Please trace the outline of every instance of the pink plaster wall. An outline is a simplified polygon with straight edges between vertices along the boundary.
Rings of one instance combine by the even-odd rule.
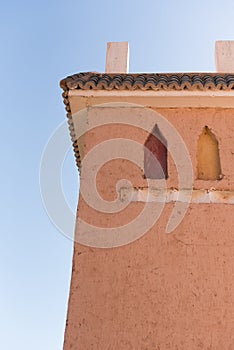
[[[163,212],[156,224],[143,237],[132,243],[121,247],[104,249],[87,247],[75,242],[72,276],[64,350],[131,350],[195,350],[199,349],[234,350],[234,235],[233,206],[225,204],[191,204],[184,219],[174,232],[168,235],[164,231],[174,203],[165,204]],[[234,173],[233,168],[234,146],[234,109],[162,109],[158,111],[174,125],[183,138],[189,150],[195,175],[194,188],[234,190]],[[225,177],[220,181],[202,181],[196,179],[196,154],[197,140],[205,125],[209,126],[217,137],[219,143],[222,171]],[[97,175],[97,187],[101,196],[107,200],[112,200],[117,197],[115,187],[116,182],[123,177],[130,179],[134,186],[145,187],[147,183],[141,170],[126,160],[115,160],[104,165]],[[142,211],[145,203],[131,203],[122,213],[110,214],[103,214],[89,207],[81,197],[79,203],[78,215],[88,222],[99,227],[116,227],[127,223]],[[142,130],[125,126],[114,125],[96,128],[86,135],[86,154],[96,145],[105,140],[117,137],[131,137],[143,144],[147,136]],[[169,157],[167,187],[177,187],[177,173],[173,160]],[[83,183],[89,174],[81,174]]]

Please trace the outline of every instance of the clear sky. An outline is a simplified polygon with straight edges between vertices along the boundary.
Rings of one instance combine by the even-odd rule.
[[[39,180],[40,159],[47,140],[58,125],[65,120],[65,111],[58,82],[67,75],[83,71],[104,71],[106,42],[111,41],[130,41],[130,72],[215,71],[214,50],[215,40],[234,40],[234,0],[176,0],[98,0],[52,0],[28,1],[9,0],[0,2],[0,27],[1,49],[0,61],[1,79],[0,87],[1,91],[1,170],[0,174],[1,198],[1,211],[0,230],[1,234],[0,257],[0,350],[62,350],[63,337],[69,288],[73,244],[52,225],[44,209],[40,195]],[[78,176],[72,152],[70,151],[64,165],[63,174],[63,183],[65,194],[74,212],[77,204]]]

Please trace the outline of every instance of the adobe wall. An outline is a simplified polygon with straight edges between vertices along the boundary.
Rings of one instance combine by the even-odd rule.
[[[233,205],[225,204],[191,203],[184,218],[178,227],[170,235],[164,232],[175,203],[170,202],[165,205],[159,218],[151,228],[139,239],[129,244],[113,248],[97,248],[75,243],[72,277],[67,324],[65,338],[65,350],[108,349],[190,350],[204,349],[221,350],[234,350],[234,240]],[[212,189],[234,191],[234,173],[233,168],[234,146],[234,109],[201,109],[156,109],[160,114],[169,121],[180,134],[188,149],[194,173],[194,189]],[[102,198],[108,201],[118,200],[118,193],[115,186],[119,179],[128,179],[135,188],[147,188],[148,184],[141,169],[126,159],[115,159],[104,164],[97,173],[96,181],[97,189]],[[219,147],[223,179],[219,181],[206,181],[197,179],[197,141],[205,125],[211,128],[219,143]],[[79,202],[78,217],[96,227],[108,228],[126,225],[140,215],[145,205],[145,202],[130,202],[126,208],[119,213],[104,213],[90,207],[81,196]],[[115,124],[102,126],[93,129],[85,135],[85,155],[94,150],[95,146],[116,138],[132,139],[143,146],[148,134],[144,130],[132,126]],[[178,188],[178,175],[173,159],[169,155],[167,187]],[[158,204],[151,202],[150,213],[145,215],[144,220],[149,220]],[[81,172],[81,189],[85,184],[89,173]],[[79,235],[81,227],[77,221],[76,231]]]

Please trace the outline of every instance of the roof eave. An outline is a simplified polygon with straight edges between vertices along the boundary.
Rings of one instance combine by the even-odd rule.
[[[74,125],[72,116],[79,110],[92,106],[96,106],[114,102],[133,103],[141,107],[174,108],[234,108],[234,75],[227,74],[207,73],[199,73],[156,74],[138,74],[134,75],[130,74],[111,74],[87,73],[81,73],[62,80],[60,85],[64,91],[63,96],[68,118],[68,122],[78,169],[80,169],[81,165],[80,153],[75,134]],[[165,84],[156,85],[160,78]],[[121,78],[123,84],[121,87]],[[147,78],[151,83],[147,82]]]

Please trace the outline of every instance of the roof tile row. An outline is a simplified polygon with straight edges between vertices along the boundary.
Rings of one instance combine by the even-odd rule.
[[[234,75],[230,74],[206,73],[179,73],[163,74],[165,73],[157,74],[112,74],[90,73],[80,73],[68,77],[62,80],[60,84],[65,91],[77,89],[88,90],[114,90],[112,89],[121,90],[156,90],[154,91],[163,90],[230,90],[234,89]]]

